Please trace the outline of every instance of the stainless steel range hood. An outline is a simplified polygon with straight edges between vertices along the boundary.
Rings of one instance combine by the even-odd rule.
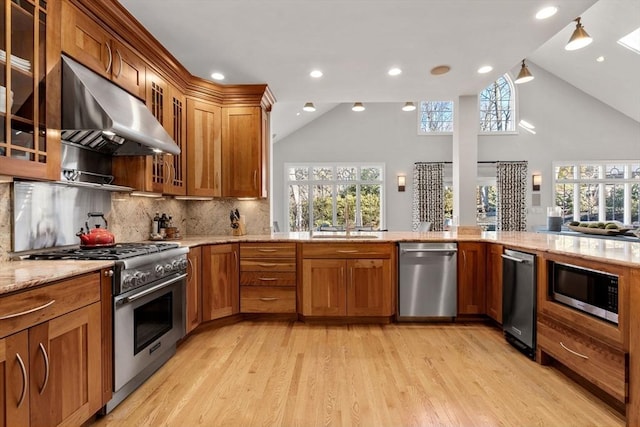
[[[159,153],[180,154],[180,149],[161,125],[141,101],[109,81],[71,59],[62,55],[62,139],[89,149],[112,155],[150,155]]]

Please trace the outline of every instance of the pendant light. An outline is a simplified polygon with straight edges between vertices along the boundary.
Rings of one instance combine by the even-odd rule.
[[[360,102],[355,102],[352,108],[352,111],[359,112],[364,111],[365,109],[364,105]]]
[[[565,49],[570,51],[580,49],[590,44],[593,40],[584,29],[581,23],[581,18],[579,17],[574,20],[577,24],[575,29],[566,46],[565,45]]]
[[[402,108],[403,111],[414,111],[416,108],[415,104],[412,102],[406,102]]]
[[[309,112],[313,112],[317,110],[312,102],[308,102],[304,104],[303,109],[304,111]]]
[[[525,61],[523,58],[522,62],[521,69],[517,77],[514,82],[516,84],[520,84],[528,82],[534,79],[534,77],[529,70],[525,63]]]

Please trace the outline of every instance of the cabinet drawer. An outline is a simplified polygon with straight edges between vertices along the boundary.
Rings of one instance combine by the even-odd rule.
[[[240,256],[253,258],[264,257],[272,258],[273,257],[291,257],[295,258],[296,254],[296,243],[258,243],[254,244],[246,243],[240,244]]]
[[[578,332],[565,327],[547,318],[543,318],[538,321],[537,343],[540,349],[614,397],[622,402],[626,402],[626,386],[628,375],[628,364],[627,355],[622,351]]]
[[[240,269],[242,272],[249,271],[258,271],[262,272],[275,271],[291,271],[295,272],[296,268],[296,263],[295,258],[263,258],[257,259],[253,258],[249,259],[241,257],[240,264]]]
[[[272,272],[268,271],[264,272],[256,271],[247,271],[245,272],[241,272],[240,279],[240,284],[243,285],[270,286],[296,286],[296,272],[284,272],[276,271]]]
[[[303,244],[302,249],[302,256],[306,258],[390,258],[395,248],[393,244],[387,243],[330,243],[324,242],[322,243],[311,243]]]
[[[30,327],[100,300],[101,296],[100,279],[100,272],[95,272],[34,289],[28,290],[0,298],[0,338]]]
[[[296,313],[296,287],[288,287],[242,286],[240,292],[240,300],[241,312],[246,313]]]

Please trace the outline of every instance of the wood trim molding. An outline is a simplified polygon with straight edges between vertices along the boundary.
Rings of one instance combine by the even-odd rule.
[[[260,106],[267,111],[271,111],[272,106],[276,101],[273,94],[266,84],[230,85],[221,85],[193,75],[125,8],[116,0],[68,0],[124,43],[129,45],[143,57],[150,67],[184,92],[186,96],[190,96],[213,102],[221,106]]]

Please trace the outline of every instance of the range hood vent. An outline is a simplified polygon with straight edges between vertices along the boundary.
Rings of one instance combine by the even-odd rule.
[[[73,60],[62,55],[62,140],[96,151],[111,155],[151,155],[161,153],[180,154],[180,149],[161,125],[142,102],[119,87]]]

